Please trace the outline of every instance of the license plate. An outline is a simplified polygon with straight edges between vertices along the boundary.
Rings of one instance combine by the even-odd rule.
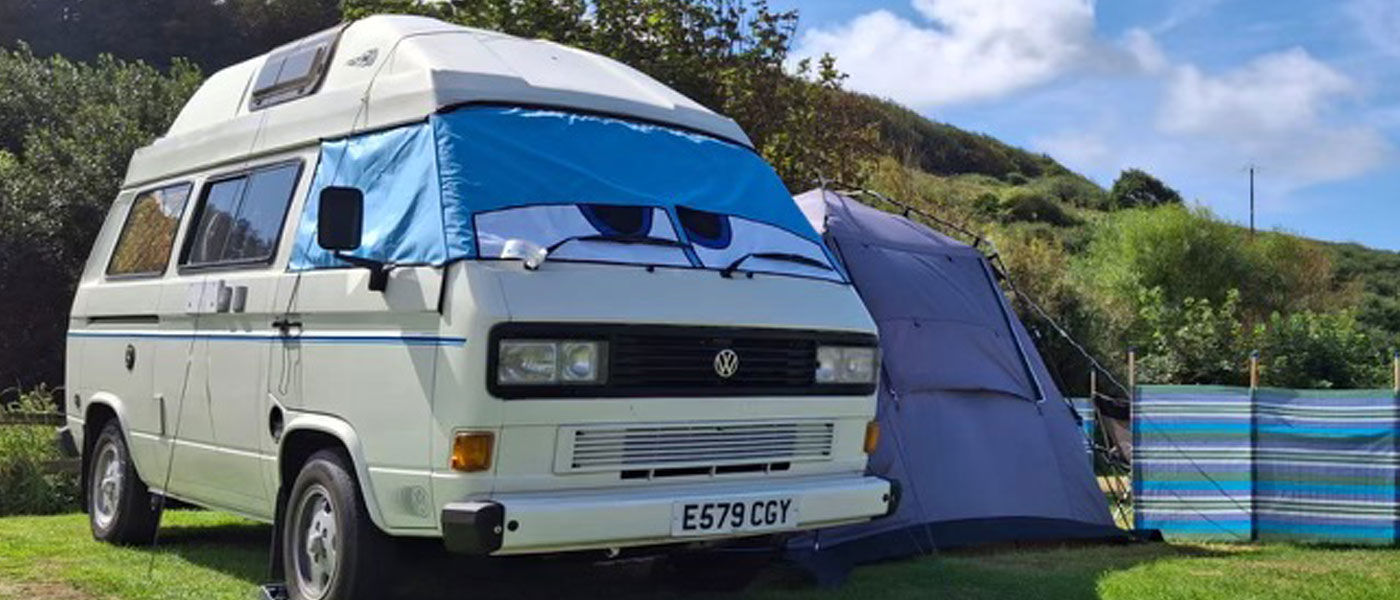
[[[768,531],[795,528],[798,522],[798,504],[795,497],[769,497],[756,499],[695,501],[677,502],[673,504],[672,536],[716,535],[743,532]]]

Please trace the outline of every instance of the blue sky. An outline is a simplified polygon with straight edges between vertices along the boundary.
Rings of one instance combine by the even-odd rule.
[[[928,116],[1050,155],[1107,186],[1124,168],[1143,168],[1229,220],[1244,223],[1248,218],[1248,164],[1258,165],[1258,219],[1262,228],[1280,228],[1312,237],[1400,250],[1400,0],[771,0],[774,8],[801,10],[796,56],[831,52],[849,75],[848,88],[894,99]]]

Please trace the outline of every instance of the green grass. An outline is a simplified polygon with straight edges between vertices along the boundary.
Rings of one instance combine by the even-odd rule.
[[[947,553],[934,557],[859,568],[845,586],[827,591],[808,586],[792,573],[775,570],[744,596],[772,600],[899,598],[1193,599],[1274,598],[1291,600],[1373,598],[1400,598],[1400,550],[1284,546],[1146,544]],[[0,598],[135,599],[197,598],[247,600],[265,573],[269,528],[215,512],[175,511],[167,515],[159,550],[106,547],[91,540],[84,515],[0,518]],[[480,565],[440,554],[431,543],[405,549],[411,566],[402,570],[400,596],[417,600],[475,597],[547,598],[566,597],[619,599],[691,596],[656,586],[640,564],[605,568],[535,561],[502,565]]]

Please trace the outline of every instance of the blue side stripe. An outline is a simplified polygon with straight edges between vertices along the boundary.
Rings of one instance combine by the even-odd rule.
[[[258,334],[240,335],[209,333],[205,334],[174,334],[152,333],[110,332],[69,332],[68,337],[83,338],[156,339],[187,341],[197,339],[212,341],[246,342],[293,341],[302,343],[323,344],[368,345],[452,346],[466,345],[467,338],[408,335],[389,335],[381,336],[349,335],[345,336],[316,334],[287,337],[271,334]]]

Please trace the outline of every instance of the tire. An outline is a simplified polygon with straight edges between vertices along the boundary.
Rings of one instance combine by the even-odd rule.
[[[682,552],[667,556],[656,565],[657,573],[664,582],[683,590],[706,592],[739,592],[748,587],[773,563],[777,555],[776,550],[761,543],[756,545],[697,552]]]
[[[118,545],[144,545],[152,542],[159,524],[160,515],[146,484],[140,480],[118,423],[114,420],[105,424],[92,448],[92,456],[88,465],[87,484],[84,496],[93,537],[97,540]]]
[[[320,451],[312,456],[302,467],[287,500],[281,543],[288,596],[293,600],[377,600],[383,597],[390,558],[388,539],[370,519],[348,459],[338,452]]]

